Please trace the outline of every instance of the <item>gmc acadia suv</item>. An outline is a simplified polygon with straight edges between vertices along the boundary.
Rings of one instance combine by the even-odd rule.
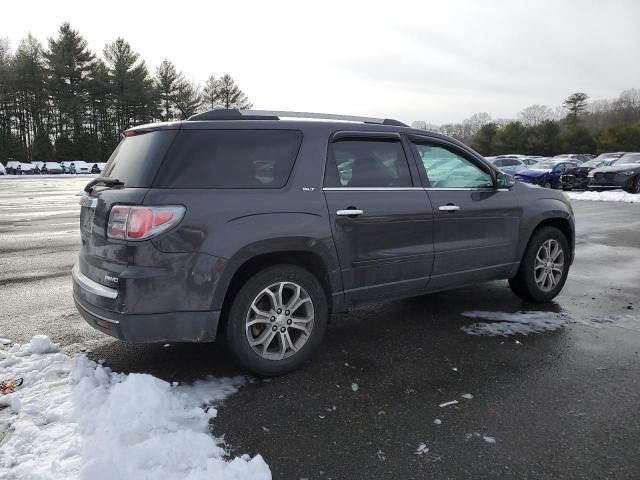
[[[224,337],[233,356],[248,369],[260,375],[278,375],[297,367],[319,347],[331,312],[341,312],[357,304],[417,295],[505,278],[516,295],[533,302],[546,302],[558,295],[566,280],[574,249],[574,216],[569,202],[563,193],[515,182],[465,145],[446,136],[410,128],[394,120],[283,112],[219,110],[196,115],[185,121],[145,125],[128,129],[100,176],[89,183],[81,200],[81,251],[72,272],[74,298],[78,311],[93,328],[128,342],[205,342]]]

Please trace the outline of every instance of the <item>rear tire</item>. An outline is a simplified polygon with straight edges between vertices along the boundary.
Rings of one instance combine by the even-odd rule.
[[[235,296],[227,317],[226,334],[229,349],[234,358],[247,369],[260,376],[274,376],[284,374],[298,367],[317,350],[325,333],[328,321],[328,305],[326,293],[317,278],[307,270],[295,265],[282,264],[266,268],[253,275],[240,289]]]
[[[529,242],[524,253],[517,275],[509,280],[509,284],[514,294],[527,301],[538,303],[548,302],[558,295],[566,282],[571,254],[567,239],[563,233],[557,228],[548,226],[541,228],[534,233]]]

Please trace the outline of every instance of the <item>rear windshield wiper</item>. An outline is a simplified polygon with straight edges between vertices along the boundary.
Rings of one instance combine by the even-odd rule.
[[[101,184],[107,186],[121,186],[125,183],[117,179],[106,177],[97,177],[92,180],[84,187],[84,191],[89,193],[93,187],[97,185],[97,184]]]

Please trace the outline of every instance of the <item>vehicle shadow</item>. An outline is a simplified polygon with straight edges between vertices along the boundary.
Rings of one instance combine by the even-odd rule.
[[[522,310],[560,312],[562,308],[555,302],[543,305],[528,304],[514,296],[501,281],[489,284],[406,299],[368,305],[349,312],[332,315],[321,351],[304,366],[303,370],[340,366],[340,358],[358,356],[357,368],[364,370],[365,365],[381,365],[401,358],[410,359],[412,354],[420,357],[428,352],[432,355],[438,352],[445,357],[455,358],[457,352],[469,353],[470,344],[478,342],[460,332],[459,328],[477,320],[461,316],[462,312],[470,310],[513,312]],[[147,373],[169,381],[189,382],[208,376],[251,375],[232,360],[223,342],[207,343],[135,344],[114,340],[92,350],[88,355],[93,360],[105,359],[105,365],[116,371],[127,373]],[[447,345],[445,351],[439,345]]]

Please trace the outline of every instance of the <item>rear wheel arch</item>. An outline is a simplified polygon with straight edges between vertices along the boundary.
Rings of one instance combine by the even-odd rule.
[[[226,288],[222,302],[219,329],[224,328],[227,314],[235,296],[245,282],[257,273],[269,267],[277,265],[294,265],[303,268],[315,276],[322,286],[325,292],[328,303],[327,308],[331,311],[332,304],[331,300],[334,289],[330,276],[330,269],[320,254],[306,250],[287,250],[261,253],[245,260],[234,272]]]

